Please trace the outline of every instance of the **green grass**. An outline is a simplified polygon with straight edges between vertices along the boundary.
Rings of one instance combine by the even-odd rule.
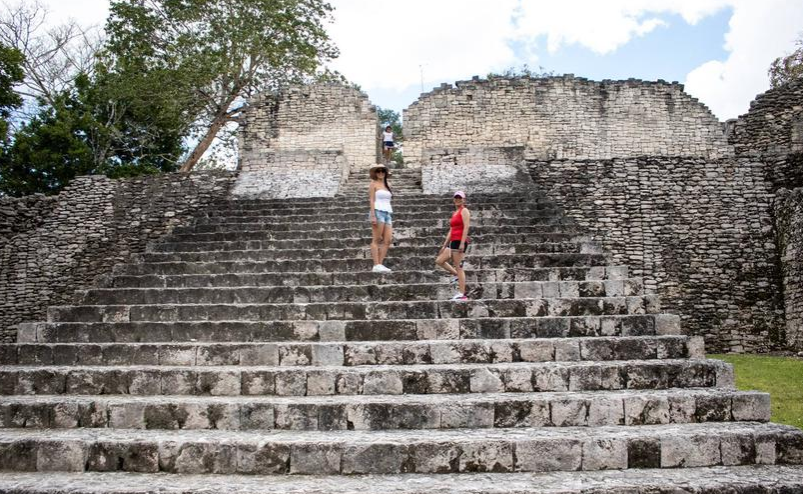
[[[732,355],[709,355],[709,357],[723,360],[734,365],[737,388],[741,390],[758,390],[771,393],[772,421],[795,426],[803,429],[803,359],[769,356],[747,355]]]

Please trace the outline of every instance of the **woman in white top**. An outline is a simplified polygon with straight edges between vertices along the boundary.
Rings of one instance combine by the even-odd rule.
[[[394,136],[391,125],[387,125],[385,129],[382,136],[383,144],[383,156],[385,160],[385,163],[389,163],[392,157],[392,153],[395,147],[394,140]]]
[[[391,201],[392,193],[388,182],[389,170],[382,164],[377,164],[370,168],[369,172],[371,180],[369,188],[369,203],[370,211],[369,216],[372,226],[372,235],[371,252],[374,264],[372,272],[388,273],[392,270],[382,265],[390,247],[392,238],[392,210]]]

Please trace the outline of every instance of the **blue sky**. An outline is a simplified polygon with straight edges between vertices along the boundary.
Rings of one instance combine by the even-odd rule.
[[[725,60],[728,54],[723,45],[724,36],[728,29],[728,22],[732,14],[732,9],[726,9],[702,20],[695,25],[689,25],[678,15],[661,16],[667,24],[631,41],[614,52],[603,55],[596,54],[587,48],[575,45],[562,47],[558,53],[550,54],[545,49],[542,53],[541,65],[559,74],[570,73],[596,80],[633,78],[651,80],[683,81],[688,73],[696,67],[709,60]]]

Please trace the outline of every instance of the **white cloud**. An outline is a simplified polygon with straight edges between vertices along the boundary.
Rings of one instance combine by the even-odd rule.
[[[730,53],[725,61],[709,61],[691,71],[687,76],[685,83],[688,92],[702,101],[722,120],[735,117],[748,111],[750,102],[756,95],[769,89],[767,71],[773,59],[793,49],[794,40],[803,32],[803,4],[798,0],[777,0],[762,2],[746,1],[734,1],[734,9],[724,46]]]
[[[517,0],[409,0],[393,3],[380,3],[373,0],[334,0],[336,21],[329,31],[342,54],[332,65],[366,89],[379,87],[401,90],[420,82],[422,67],[425,81],[450,81],[476,73],[483,74],[494,68],[502,68],[515,63],[513,52],[507,42],[510,31],[512,12]]]
[[[394,4],[379,4],[372,0],[333,0],[336,20],[329,32],[341,50],[341,57],[332,65],[366,89],[379,88],[401,90],[421,82],[420,66],[423,65],[424,82],[450,81],[467,76],[527,64],[537,66],[537,40],[545,38],[547,49],[553,53],[567,45],[579,45],[599,54],[611,53],[632,40],[667,24],[657,15],[678,14],[690,25],[728,5],[726,0],[573,0],[557,2],[534,0],[411,0]],[[514,42],[527,60],[516,59],[511,47]]]

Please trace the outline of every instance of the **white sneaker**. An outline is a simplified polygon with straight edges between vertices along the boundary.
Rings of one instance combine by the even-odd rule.
[[[372,272],[379,273],[389,273],[392,271],[391,270],[383,265],[379,264],[380,265],[374,265]]]
[[[381,272],[386,273],[391,273],[392,271],[392,270],[383,265],[379,265],[380,269],[381,267]]]
[[[459,292],[450,300],[457,301],[464,301],[469,299],[462,293],[459,293]]]

